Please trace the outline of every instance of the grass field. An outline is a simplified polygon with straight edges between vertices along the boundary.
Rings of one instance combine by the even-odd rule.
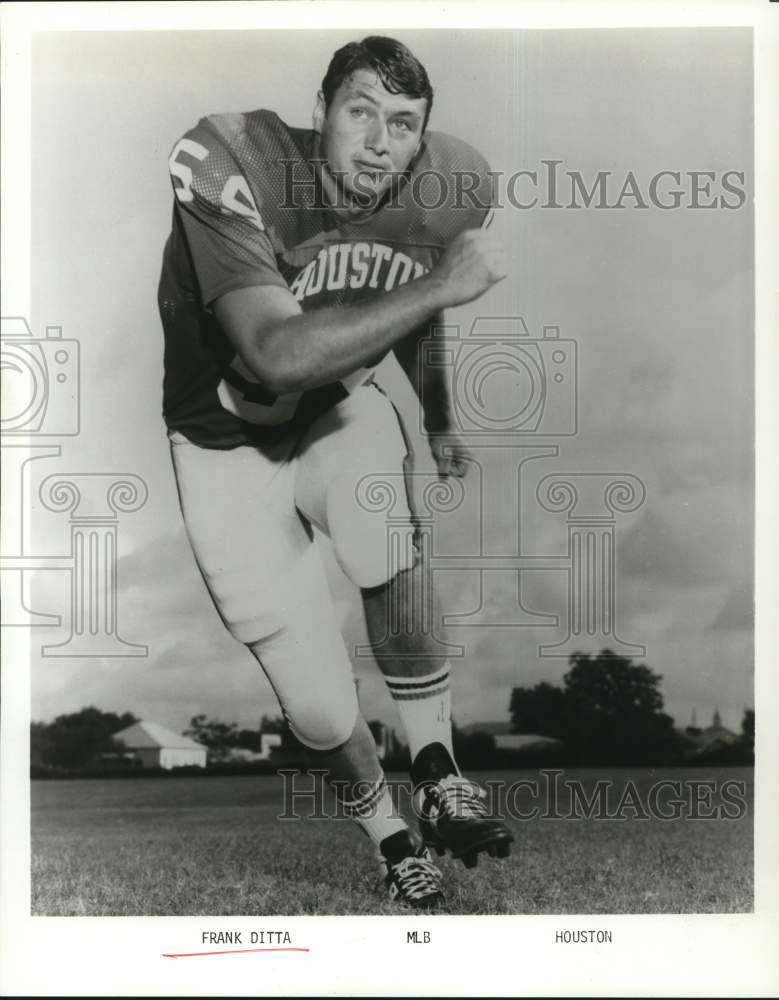
[[[278,820],[283,809],[281,779],[274,776],[188,777],[42,781],[32,783],[32,913],[38,915],[174,915],[397,914],[376,887],[377,873],[371,846],[347,820]],[[625,819],[543,819],[547,803],[531,794],[510,798],[526,814],[535,802],[543,814],[531,820],[509,819],[516,845],[508,862],[482,858],[474,871],[449,858],[440,860],[446,879],[447,905],[443,912],[454,914],[507,914],[745,912],[753,907],[752,771],[746,767],[657,771],[565,771],[562,781],[580,780],[590,790],[598,779],[612,779],[616,803],[630,778],[645,805],[652,784],[662,779],[681,781],[686,802],[693,796],[692,781],[745,781],[747,807],[741,819],[638,819],[628,810]],[[493,772],[479,777],[488,781],[538,780],[538,772]],[[568,813],[567,799],[559,812]]]

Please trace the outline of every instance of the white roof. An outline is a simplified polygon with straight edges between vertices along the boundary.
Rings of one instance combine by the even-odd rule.
[[[514,733],[510,722],[498,722],[490,721],[472,723],[462,727],[462,732],[469,735],[481,732],[494,736],[498,746],[518,748],[536,744],[552,744],[561,743],[558,739],[538,734]]]
[[[503,734],[499,733],[495,735],[496,746],[505,748],[516,749],[523,749],[529,747],[551,746],[561,743],[558,739],[536,734],[523,734],[511,733]]]
[[[188,737],[173,732],[154,722],[148,721],[140,721],[114,734],[114,739],[121,742],[129,749],[165,748],[170,749],[206,749],[202,744]]]

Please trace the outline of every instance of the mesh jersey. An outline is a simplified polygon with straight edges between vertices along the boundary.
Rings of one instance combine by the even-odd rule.
[[[223,448],[270,441],[294,427],[302,427],[370,375],[366,368],[338,384],[274,397],[255,379],[236,354],[211,312],[211,303],[226,292],[247,286],[276,285],[289,288],[304,310],[364,300],[418,277],[434,266],[446,245],[461,231],[483,225],[491,200],[491,180],[485,160],[467,144],[439,133],[428,133],[409,176],[373,214],[357,219],[336,215],[323,200],[317,165],[318,133],[289,127],[270,111],[205,117],[174,146],[169,163],[175,196],[171,234],[165,248],[158,297],[165,336],[163,412],[167,425],[204,447]]]

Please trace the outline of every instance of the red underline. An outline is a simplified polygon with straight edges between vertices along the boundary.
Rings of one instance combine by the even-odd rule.
[[[270,952],[303,952],[307,953],[311,950],[306,947],[280,947],[275,948],[238,949],[189,953],[163,953],[162,957],[172,958],[193,957],[247,953]]]

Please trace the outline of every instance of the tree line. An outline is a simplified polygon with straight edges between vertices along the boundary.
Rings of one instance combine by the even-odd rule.
[[[606,649],[595,655],[579,653],[572,655],[560,687],[542,681],[533,687],[516,687],[512,690],[509,707],[513,732],[533,733],[559,740],[566,760],[583,765],[651,765],[672,764],[704,757],[712,762],[749,764],[754,760],[754,710],[745,710],[741,734],[729,745],[713,740],[708,749],[701,741],[702,730],[691,727],[677,729],[672,718],[664,712],[664,700],[660,688],[662,677],[644,664],[637,664]]]
[[[465,768],[560,763],[585,766],[643,766],[698,762],[747,765],[754,761],[755,711],[746,709],[738,738],[724,745],[715,741],[707,746],[700,731],[690,727],[680,731],[664,709],[660,675],[644,665],[605,649],[596,655],[574,653],[559,687],[544,681],[532,687],[513,687],[508,706],[512,732],[547,737],[556,742],[517,751],[498,750],[494,736],[487,732],[465,732],[453,723],[454,748],[459,763]],[[99,766],[102,755],[125,750],[112,739],[115,733],[139,721],[131,712],[117,714],[92,707],[56,717],[52,723],[33,722],[31,726],[31,759],[32,767],[80,771]],[[234,749],[261,751],[261,733],[280,733],[282,754],[287,758],[301,751],[284,718],[263,716],[257,729],[240,728],[236,723],[226,723],[202,713],[193,717],[185,734],[207,747],[209,764],[227,764]],[[407,769],[408,749],[401,747],[383,763],[386,769]],[[370,723],[375,736],[380,724]]]
[[[72,771],[93,769],[100,766],[103,755],[126,752],[124,745],[115,741],[114,734],[140,721],[136,716],[129,712],[105,712],[92,705],[73,713],[59,715],[50,723],[32,722],[30,734],[31,764],[33,768],[54,768]],[[284,719],[263,716],[258,730],[242,729],[234,723],[225,723],[200,714],[193,717],[185,734],[207,747],[209,763],[220,763],[229,758],[231,748],[241,748],[256,752],[260,751],[260,733],[280,732],[287,740],[288,727]]]
[[[139,721],[133,714],[126,712],[120,714],[105,712],[91,706],[74,713],[59,715],[51,723],[31,722],[31,766],[36,767],[50,767],[77,770],[94,767],[103,753],[120,752],[125,748],[113,741],[113,735]]]
[[[286,720],[280,717],[272,718],[263,714],[258,728],[253,730],[240,728],[236,722],[226,723],[216,719],[211,719],[202,713],[191,718],[189,727],[184,734],[207,747],[209,764],[217,764],[228,760],[233,749],[242,749],[257,753],[261,752],[261,734],[280,734],[285,748],[290,747],[296,742]]]

